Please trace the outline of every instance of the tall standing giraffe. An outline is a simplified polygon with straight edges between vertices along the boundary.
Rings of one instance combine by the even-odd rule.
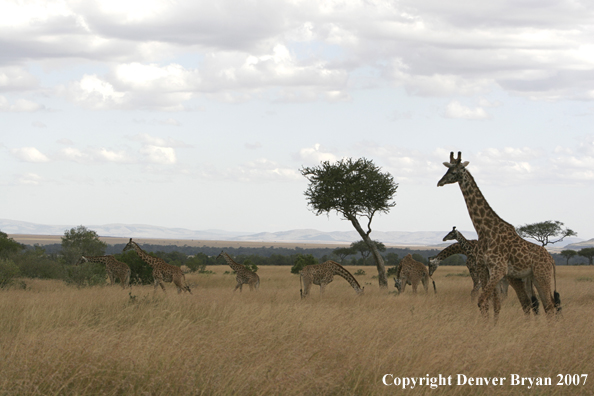
[[[113,255],[106,255],[102,256],[83,256],[77,261],[75,265],[78,265],[85,262],[91,262],[103,264],[106,266],[106,271],[112,286],[115,284],[115,280],[117,277],[120,281],[122,288],[125,289],[128,285],[129,287],[131,271],[128,265],[120,261],[116,260]]]
[[[320,294],[323,294],[326,286],[333,281],[334,276],[337,275],[344,278],[358,294],[362,294],[365,290],[359,284],[355,278],[350,272],[337,262],[330,260],[323,263],[305,266],[300,272],[300,280],[302,283],[301,298],[304,298],[308,296],[312,284],[319,285],[320,287]]]
[[[236,278],[237,284],[234,290],[235,291],[238,287],[241,293],[243,284],[248,284],[251,290],[259,288],[260,280],[258,275],[243,265],[236,262],[226,253],[223,250],[217,257],[216,259],[223,257],[226,261],[229,266],[237,273]]]
[[[473,177],[467,169],[468,161],[462,162],[460,151],[456,160],[452,151],[450,157],[450,162],[443,162],[448,169],[446,173],[438,182],[438,187],[448,184],[458,183],[465,200],[468,211],[478,236],[476,255],[477,262],[484,264],[489,272],[489,279],[480,296],[478,302],[479,307],[484,316],[488,315],[488,298],[493,295],[495,320],[497,320],[501,305],[497,294],[494,290],[498,282],[507,275],[509,282],[516,292],[525,313],[529,314],[532,305],[531,296],[532,286],[525,288],[522,280],[526,279],[535,285],[545,309],[548,314],[552,314],[560,310],[560,299],[555,286],[554,295],[551,291],[551,278],[555,279],[555,264],[552,257],[545,248],[529,242],[521,238],[515,231],[515,227],[501,219],[490,206],[478,187]]]
[[[159,284],[164,292],[166,292],[164,282],[172,282],[176,285],[179,295],[182,291],[186,291],[192,294],[190,289],[185,280],[185,276],[180,268],[176,266],[167,263],[163,260],[159,258],[151,256],[141,249],[137,243],[132,241],[131,237],[128,243],[124,248],[123,251],[134,249],[140,258],[153,268],[152,274],[154,279],[154,286],[155,290]]]

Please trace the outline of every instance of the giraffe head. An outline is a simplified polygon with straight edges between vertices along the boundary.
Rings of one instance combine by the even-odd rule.
[[[436,270],[440,264],[440,260],[435,257],[429,257],[428,260],[428,266],[429,276],[431,277]]]
[[[123,251],[128,251],[126,250],[134,249],[134,244],[133,246],[132,238],[130,238],[129,242],[127,244],[124,248]]]
[[[80,264],[88,262],[88,260],[85,256],[81,256],[75,264],[77,267]]]
[[[459,232],[457,231],[455,225],[452,230],[443,238],[443,241],[453,240],[457,240],[457,239]]]
[[[461,159],[461,152],[458,152],[457,160],[454,158],[454,154],[455,153],[451,152],[450,157],[450,162],[446,162],[442,163],[449,169],[446,173],[439,181],[437,185],[438,187],[453,183],[460,182],[465,171],[465,167],[470,163],[468,161],[462,162]]]

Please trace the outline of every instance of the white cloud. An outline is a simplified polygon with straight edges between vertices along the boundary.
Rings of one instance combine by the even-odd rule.
[[[18,175],[16,176],[17,180],[17,183],[25,185],[38,185],[42,179],[41,176],[38,175],[34,173],[25,173],[27,174]]]
[[[479,107],[472,109],[463,105],[457,101],[451,101],[446,107],[445,111],[444,116],[448,118],[457,118],[473,120],[477,120],[486,119],[490,117],[483,108]]]
[[[273,161],[264,158],[260,158],[253,161],[250,161],[241,165],[236,168],[225,171],[225,178],[243,182],[282,181],[290,181],[299,180],[301,177],[300,173],[294,168],[285,167]]]
[[[175,164],[177,160],[175,150],[170,147],[162,147],[150,145],[146,145],[140,149],[140,153],[144,155],[149,162],[160,164]]]
[[[19,99],[15,100],[14,104],[10,104],[8,100],[4,97],[0,95],[0,112],[34,112],[46,109],[44,106],[29,100],[23,99]]]
[[[333,154],[331,152],[325,151],[321,148],[321,145],[316,143],[313,147],[307,148],[303,148],[299,151],[298,158],[308,164],[318,164],[321,162],[326,161],[333,162],[337,161],[337,157]]]
[[[49,158],[37,149],[33,147],[22,147],[24,148],[12,149],[11,153],[21,160],[27,162],[48,162]]]
[[[8,67],[0,67],[0,91],[21,91],[28,90],[38,87],[38,80],[22,67],[10,66]]]

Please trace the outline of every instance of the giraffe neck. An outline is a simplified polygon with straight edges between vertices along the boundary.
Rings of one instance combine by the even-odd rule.
[[[142,260],[146,262],[149,266],[154,267],[153,263],[154,259],[154,257],[153,257],[148,254],[143,250],[142,250],[136,242],[131,241],[132,245],[134,248],[136,252]]]
[[[223,252],[222,254],[228,265],[236,272],[244,271],[248,269],[247,268],[241,264],[238,263],[233,260],[227,253]]]
[[[330,264],[332,265],[333,269],[333,273],[342,277],[352,286],[355,291],[359,293],[363,292],[359,284],[352,274],[338,263],[331,261]]]
[[[455,235],[456,235],[456,239],[461,246],[467,256],[472,252],[474,247],[460,232],[456,232]]]
[[[465,254],[465,252],[462,247],[463,246],[459,243],[457,242],[453,244],[442,250],[435,258],[441,261],[455,254]]]
[[[92,262],[106,264],[114,257],[112,256],[106,255],[108,256],[84,256],[87,261]]]
[[[475,229],[480,239],[485,238],[493,238],[502,226],[514,228],[510,224],[501,219],[490,206],[477,185],[474,179],[468,170],[464,169],[463,177],[459,184],[461,190],[465,200],[469,214],[473,223]]]

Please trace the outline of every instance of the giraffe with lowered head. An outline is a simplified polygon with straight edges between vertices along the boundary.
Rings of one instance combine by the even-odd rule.
[[[407,284],[412,286],[413,293],[417,294],[417,289],[419,282],[422,282],[425,292],[428,293],[429,278],[432,281],[435,294],[436,290],[435,283],[429,274],[428,270],[423,263],[420,262],[413,259],[410,253],[401,260],[398,268],[397,275],[394,279],[398,293],[404,292],[405,288]]]
[[[185,276],[180,268],[176,266],[167,263],[161,259],[150,255],[140,248],[139,245],[130,238],[128,244],[124,247],[123,251],[134,249],[140,258],[150,266],[153,268],[152,274],[154,279],[154,285],[155,291],[159,285],[165,293],[166,291],[164,282],[172,282],[177,286],[178,294],[185,290],[191,294],[192,293],[185,280]]]
[[[531,298],[532,286],[525,288],[523,280],[533,283],[537,290],[547,314],[551,315],[560,310],[560,299],[555,287],[554,293],[551,292],[551,281],[555,279],[555,264],[553,258],[544,247],[533,244],[521,238],[516,232],[514,226],[501,219],[490,206],[467,168],[469,161],[462,162],[460,151],[455,159],[453,151],[450,155],[450,161],[444,163],[448,170],[438,183],[438,187],[448,184],[458,183],[466,203],[468,211],[478,236],[478,243],[475,250],[477,263],[485,265],[489,273],[489,278],[478,300],[479,307],[484,316],[488,316],[488,299],[493,295],[495,320],[497,320],[501,305],[498,296],[494,291],[496,286],[503,277],[507,276],[509,282],[516,292],[525,313],[529,314],[532,304]]]
[[[237,284],[234,291],[239,288],[240,292],[242,291],[242,285],[247,283],[251,290],[259,288],[260,280],[258,275],[243,265],[236,262],[226,253],[223,250],[217,257],[216,259],[223,257],[226,261],[229,266],[237,273],[236,278]]]
[[[103,264],[106,266],[106,271],[110,281],[110,284],[113,286],[117,277],[120,281],[121,285],[124,290],[128,285],[129,287],[131,271],[128,265],[120,261],[116,260],[113,255],[105,255],[103,256],[82,256],[76,263],[76,265],[86,262],[91,262]]]
[[[323,294],[326,286],[333,281],[334,276],[337,275],[344,278],[358,294],[363,294],[364,290],[352,274],[340,264],[331,260],[329,260],[323,263],[305,266],[300,272],[300,280],[302,284],[302,288],[300,291],[302,299],[309,295],[311,284],[320,285],[320,294]]]

